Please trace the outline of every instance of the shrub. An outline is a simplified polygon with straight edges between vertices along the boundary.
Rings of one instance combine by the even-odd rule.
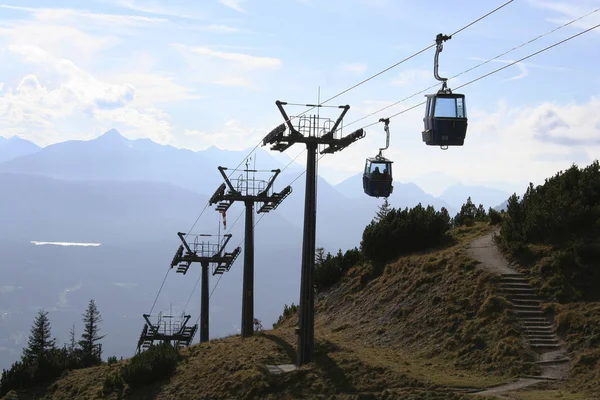
[[[147,385],[154,382],[170,377],[175,372],[180,357],[179,352],[176,348],[169,344],[162,344],[155,346],[150,346],[147,350],[136,355],[130,359],[128,363],[121,367],[121,375],[123,379],[130,387],[135,388]]]
[[[339,282],[349,269],[363,261],[362,253],[356,248],[343,252],[339,250],[336,256],[332,256],[329,252],[326,257],[318,257],[318,260],[315,266],[315,287],[317,291],[323,290]]]
[[[496,210],[491,207],[490,207],[488,211],[489,223],[491,225],[497,225],[501,223],[502,223],[503,219],[502,214]]]
[[[299,307],[293,303],[289,306],[289,308],[287,304],[284,305],[284,309],[282,315],[280,315],[276,323],[272,324],[274,329],[282,323],[291,316],[295,314],[298,310]]]
[[[107,360],[107,364],[112,365],[112,364],[116,364],[118,361],[116,356],[109,356]]]
[[[424,208],[420,204],[411,209],[393,209],[381,220],[371,222],[365,229],[362,236],[361,249],[366,258],[376,263],[384,263],[400,256],[440,245],[447,237],[447,233],[450,228],[450,217],[445,207],[438,212],[431,206]]]
[[[539,262],[537,273],[542,276],[542,292],[552,299],[562,302],[600,299],[600,294],[597,289],[600,284],[600,178],[600,165],[597,160],[587,167],[580,169],[575,165],[565,171],[545,180],[543,185],[534,187],[531,183],[521,200],[515,193],[508,200],[507,209],[501,224],[500,234],[495,241],[499,246],[523,263],[537,262],[529,245],[536,244],[552,245],[554,251],[552,257]]]
[[[123,378],[119,372],[113,373],[105,376],[103,383],[103,390],[105,394],[122,389],[124,386],[124,382]]]

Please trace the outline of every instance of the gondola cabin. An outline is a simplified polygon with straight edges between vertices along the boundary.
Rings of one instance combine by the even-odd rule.
[[[440,146],[443,148],[447,146],[462,146],[466,135],[467,123],[465,96],[461,94],[447,93],[440,93],[427,95],[426,111],[424,119],[424,130],[422,133],[422,139],[428,145]]]
[[[389,197],[393,190],[392,163],[394,162],[382,157],[376,157],[374,158],[368,158],[365,164],[365,168],[363,176],[363,189],[366,194],[372,197]]]

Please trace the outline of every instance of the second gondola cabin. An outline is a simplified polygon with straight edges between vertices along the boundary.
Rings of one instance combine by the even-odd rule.
[[[375,157],[366,159],[365,168],[363,175],[363,189],[366,194],[372,197],[389,197],[393,191],[392,161],[380,156]]]
[[[426,95],[427,99],[426,110],[424,120],[424,129],[422,133],[423,141],[428,145],[434,145],[443,147],[450,146],[462,146],[464,143],[468,123],[467,120],[465,97],[463,94],[438,92],[437,94]]]

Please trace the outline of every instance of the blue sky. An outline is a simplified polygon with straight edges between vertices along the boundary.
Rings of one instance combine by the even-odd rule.
[[[238,0],[168,1],[128,0],[54,1],[0,1],[0,136],[18,135],[42,145],[73,139],[89,140],[115,127],[130,139],[148,137],[157,142],[197,150],[213,146],[237,150],[251,147],[282,120],[274,100],[314,104],[320,86],[323,100],[431,44],[437,33],[451,33],[500,5],[504,1],[314,0]],[[469,125],[465,146],[444,151],[421,143],[423,106],[391,120],[391,149],[385,154],[395,161],[395,178],[405,181],[438,171],[460,178],[464,183],[537,182],[574,162],[588,165],[600,152],[600,77],[597,73],[600,57],[597,45],[600,35],[600,28],[460,90],[466,97]],[[447,41],[440,57],[440,75],[452,76],[599,7],[600,1],[517,0]],[[344,121],[350,122],[434,84],[432,67],[434,48],[328,103],[352,106]],[[340,153],[321,160],[319,173],[334,183],[362,171],[363,158],[374,155],[385,141],[381,124],[367,130],[367,137]],[[453,88],[600,22],[599,12],[449,82]],[[425,100],[422,94],[350,127],[355,129]],[[296,146],[287,151],[292,158],[303,149]]]

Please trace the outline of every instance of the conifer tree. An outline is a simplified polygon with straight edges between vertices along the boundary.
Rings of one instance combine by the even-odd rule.
[[[88,305],[86,312],[83,316],[84,328],[79,344],[82,353],[84,364],[89,365],[99,364],[101,361],[100,344],[98,342],[106,336],[104,335],[99,335],[99,325],[102,321],[102,318],[93,299],[91,299]]]
[[[28,345],[23,351],[23,361],[27,364],[44,364],[48,359],[50,351],[55,348],[55,341],[57,340],[51,338],[51,329],[50,322],[48,318],[48,312],[44,310],[39,310],[31,330],[28,341]]]
[[[385,218],[390,211],[391,211],[391,207],[390,206],[387,198],[384,198],[383,203],[380,205],[378,210],[376,214],[375,221],[378,222]]]

